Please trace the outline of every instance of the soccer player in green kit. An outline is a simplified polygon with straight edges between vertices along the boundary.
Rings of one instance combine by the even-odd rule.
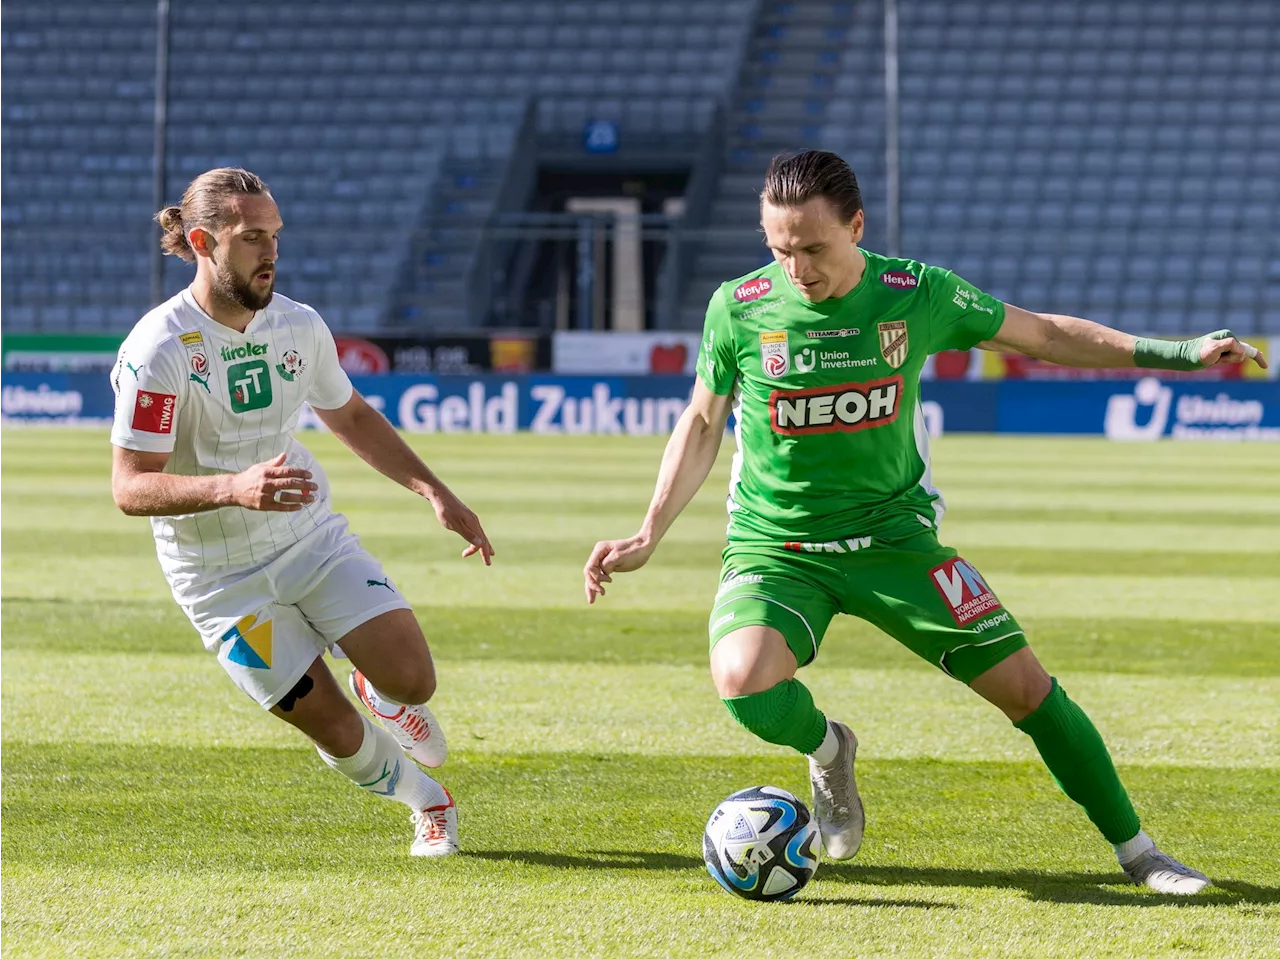
[[[932,352],[975,347],[1017,352],[1071,367],[1188,369],[1266,358],[1225,330],[1181,342],[1143,339],[1075,317],[1027,312],[985,294],[947,270],[860,250],[865,218],[856,177],[844,161],[830,152],[812,151],[773,159],[761,195],[762,227],[775,263],[721,286],[709,304],[692,400],[666,447],[653,500],[637,535],[597,543],[584,569],[586,598],[593,603],[613,574],[640,568],[711,471],[732,407],[738,443],[728,500],[729,526],[720,585],[709,619],[712,679],[732,716],[755,735],[808,756],[814,806],[826,853],[837,860],[853,857],[862,841],[864,817],[853,771],[857,740],[845,724],[827,720],[795,673],[815,659],[831,617],[841,611],[867,620],[998,707],[1033,743],[1064,792],[1083,807],[1133,881],[1161,892],[1189,896],[1209,885],[1208,878],[1160,851],[1145,834],[1096,727],[1034,656],[1021,627],[976,570],[937,539],[945,504],[933,482],[919,396],[920,369]]]

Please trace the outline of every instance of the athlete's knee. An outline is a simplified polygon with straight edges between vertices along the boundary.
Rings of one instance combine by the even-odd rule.
[[[369,677],[378,691],[386,697],[404,705],[416,705],[423,704],[430,700],[435,693],[437,682],[433,664],[428,657],[397,664],[395,670],[385,677]]]
[[[1004,712],[1011,721],[1017,722],[1036,711],[1052,691],[1052,681],[1029,647],[1023,647],[1003,661],[974,679],[970,684],[973,689]]]
[[[711,653],[711,672],[719,695],[723,699],[745,696],[765,691],[793,677],[796,669],[796,661],[785,641],[777,631],[763,627],[748,627],[725,636],[717,643]]]

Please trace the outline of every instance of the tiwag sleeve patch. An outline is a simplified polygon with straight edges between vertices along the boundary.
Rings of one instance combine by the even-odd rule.
[[[138,390],[136,397],[131,429],[157,434],[172,434],[176,410],[177,395]]]

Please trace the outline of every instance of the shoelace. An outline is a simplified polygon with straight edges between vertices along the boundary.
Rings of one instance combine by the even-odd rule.
[[[416,713],[408,712],[400,721],[400,726],[417,741],[422,741],[430,738],[430,728],[426,720]]]
[[[1191,868],[1182,864],[1165,853],[1158,851],[1153,851],[1133,865],[1142,867],[1135,870],[1135,874],[1144,878],[1160,871],[1168,872],[1178,877],[1187,878],[1199,878]]]
[[[444,807],[435,807],[412,813],[411,818],[418,836],[426,842],[435,844],[448,839],[447,828],[447,819]]]
[[[837,791],[847,798],[849,794],[849,769],[846,763],[840,762],[838,766],[831,767],[817,766],[818,774],[814,779],[821,802],[828,814],[825,818],[838,819],[850,814],[849,806],[836,801]]]

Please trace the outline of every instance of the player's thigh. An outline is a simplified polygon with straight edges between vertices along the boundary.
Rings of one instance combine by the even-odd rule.
[[[847,560],[847,589],[843,611],[872,622],[916,654],[966,685],[1027,645],[1022,626],[1001,603],[976,568],[947,547],[940,546],[931,532],[926,531],[899,544],[858,551]]]
[[[815,659],[826,630],[837,609],[836,594],[840,573],[824,560],[791,554],[782,549],[732,546],[725,551],[720,584],[709,619],[709,636],[714,664],[719,643],[749,627],[764,627],[780,635],[798,667],[806,665]],[[752,644],[764,643],[759,631],[743,634],[753,637]],[[730,659],[727,649],[723,661]]]
[[[342,638],[341,647],[349,659],[369,680],[380,693],[398,702],[410,704],[424,703],[434,695],[436,684],[434,665],[423,633],[411,609],[401,608],[383,613],[357,626]]]
[[[272,714],[300,730],[328,754],[342,757],[354,755],[364,740],[364,726],[358,714],[335,680],[322,657],[317,657],[292,689],[271,708]]]

